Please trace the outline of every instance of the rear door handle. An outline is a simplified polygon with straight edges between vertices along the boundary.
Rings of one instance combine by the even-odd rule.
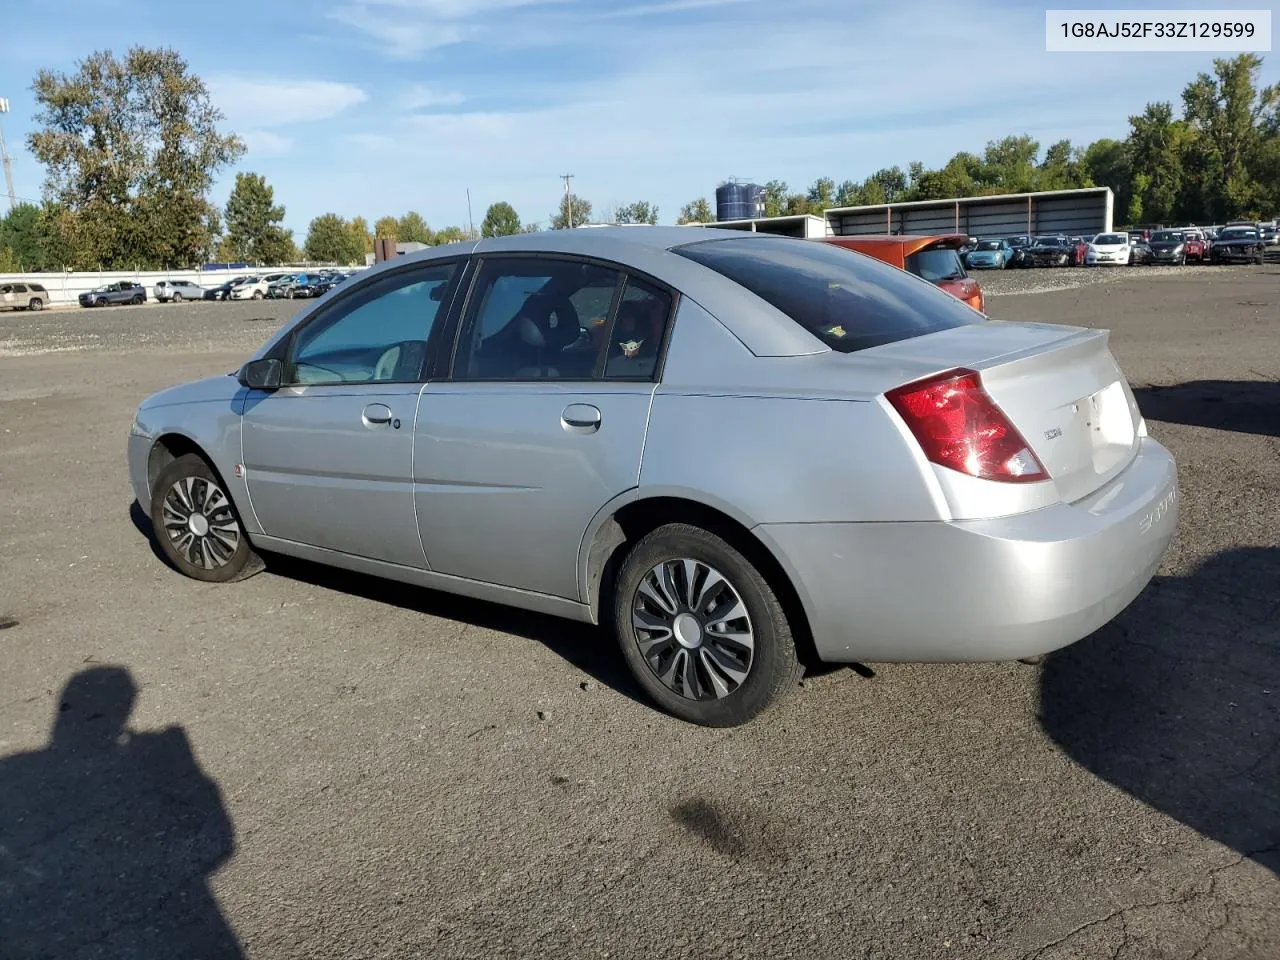
[[[568,427],[593,429],[599,427],[602,419],[601,412],[598,408],[590,404],[569,404],[562,413],[562,423]]]
[[[379,403],[366,405],[362,413],[362,417],[366,424],[379,425],[384,425],[390,423],[393,417],[392,411],[386,405]]]

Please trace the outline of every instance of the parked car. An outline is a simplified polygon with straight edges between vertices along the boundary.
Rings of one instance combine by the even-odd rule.
[[[230,293],[230,299],[264,299],[271,284],[291,275],[286,273],[277,272],[269,274],[252,276],[231,288]]]
[[[294,275],[285,275],[267,283],[266,295],[267,299],[292,299],[298,278]]]
[[[1203,232],[1198,228],[1188,228],[1181,231],[1183,235],[1186,248],[1186,259],[1201,262],[1207,259],[1208,241]]]
[[[9,282],[0,284],[0,310],[27,310],[38,311],[43,309],[51,302],[48,292],[44,286],[38,283],[24,282]]]
[[[1028,236],[1016,236],[1005,239],[1010,249],[1010,253],[1007,259],[1007,266],[1020,267],[1027,266],[1025,255],[1026,251],[1032,244],[1032,238]]]
[[[83,307],[96,307],[123,304],[140,305],[148,300],[145,288],[140,284],[127,281],[118,281],[78,295],[78,302]]]
[[[1069,237],[1068,242],[1070,253],[1070,266],[1084,266],[1086,262],[1089,246],[1089,242],[1086,238],[1080,237]]]
[[[1005,239],[982,239],[976,245],[964,258],[965,266],[969,269],[1004,269],[1012,253],[1012,248]]]
[[[1024,250],[1023,259],[1023,265],[1034,267],[1065,267],[1070,264],[1072,254],[1070,245],[1066,236],[1042,236],[1036,238],[1034,242]]]
[[[155,283],[153,290],[155,298],[158,302],[180,302],[184,300],[199,300],[204,298],[204,289],[192,282],[184,280],[162,280]]]
[[[298,276],[292,292],[293,298],[313,298],[321,296],[337,284],[337,274],[320,273],[318,274],[306,274]]]
[[[1221,230],[1210,251],[1211,261],[1216,264],[1232,262],[1245,262],[1263,264],[1265,257],[1265,242],[1257,226],[1250,225],[1228,225]]]
[[[968,276],[958,251],[967,239],[962,235],[858,235],[820,238],[824,242],[868,255],[927,280],[980,312],[985,308],[984,296],[978,282]]]
[[[1131,240],[1129,250],[1129,265],[1131,266],[1152,264],[1154,257],[1153,251],[1148,241],[1141,239]]]
[[[1102,233],[1095,236],[1090,243],[1090,248],[1086,256],[1086,265],[1127,265],[1130,261],[1131,250],[1133,241],[1127,233]]]
[[[219,583],[249,576],[274,552],[589,623],[607,624],[639,686],[664,709],[691,722],[724,727],[749,721],[798,683],[797,636],[823,661],[989,661],[1031,657],[1072,644],[1117,616],[1148,584],[1175,532],[1179,504],[1174,459],[1149,433],[1103,329],[993,321],[891,265],[819,242],[773,235],[673,227],[605,227],[493,238],[409,254],[373,267],[336,295],[303,307],[238,370],[160,392],[141,402],[127,440],[130,481],[166,558],[186,576]]]
[[[230,292],[233,287],[252,278],[248,275],[243,275],[227,280],[215,286],[205,289],[204,294],[205,299],[220,301],[224,301],[230,298]]]
[[[1187,258],[1187,248],[1185,239],[1181,231],[1171,230],[1162,230],[1153,233],[1148,244],[1151,251],[1151,261],[1157,263],[1167,263],[1175,265],[1185,265]]]
[[[1260,231],[1265,247],[1272,247],[1280,245],[1280,236],[1275,225],[1265,224],[1261,226]]]

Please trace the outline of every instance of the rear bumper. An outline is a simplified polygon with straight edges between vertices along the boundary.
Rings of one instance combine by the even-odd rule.
[[[944,662],[1006,660],[1043,654],[1081,640],[1119,614],[1149,583],[1177,527],[1176,467],[1170,454],[1153,439],[1143,438],[1137,457],[1120,476],[1082,501],[997,520],[952,522],[817,524],[765,524],[755,530],[787,569],[806,609],[819,656],[828,661],[899,661]]]

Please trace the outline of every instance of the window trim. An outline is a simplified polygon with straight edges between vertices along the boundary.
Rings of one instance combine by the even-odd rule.
[[[650,274],[621,262],[579,254],[545,251],[497,251],[470,256],[465,292],[458,300],[460,305],[453,315],[452,345],[448,351],[441,351],[438,374],[434,381],[461,384],[471,383],[548,384],[627,383],[657,383],[661,381],[667,352],[682,296],[677,289]],[[671,302],[653,374],[646,377],[605,377],[603,373],[607,355],[607,349],[597,360],[590,377],[521,379],[492,377],[458,377],[454,375],[463,332],[469,319],[469,311],[478,287],[479,277],[486,262],[524,259],[552,260],[595,266],[616,271],[619,276],[606,320],[605,329],[606,342],[612,337],[619,306],[629,280],[633,277],[647,283],[668,294]]]
[[[436,351],[449,323],[459,287],[467,266],[465,257],[450,257],[404,264],[369,277],[342,289],[334,299],[320,306],[299,321],[264,357],[280,359],[284,365],[281,387],[361,387],[376,383],[385,385],[423,383],[429,379]],[[351,299],[374,284],[445,266],[454,267],[454,272],[446,285],[448,289],[442,300],[426,342],[426,354],[416,378],[403,380],[369,381],[328,381],[300,383],[293,379],[295,346],[301,333],[314,323],[345,307]]]

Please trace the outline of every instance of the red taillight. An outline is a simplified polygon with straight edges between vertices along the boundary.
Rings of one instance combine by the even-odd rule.
[[[957,369],[887,391],[886,397],[906,423],[930,462],[982,479],[1006,482],[1032,482],[1048,479],[1047,472],[1023,437],[984,390],[979,373],[965,369]]]

